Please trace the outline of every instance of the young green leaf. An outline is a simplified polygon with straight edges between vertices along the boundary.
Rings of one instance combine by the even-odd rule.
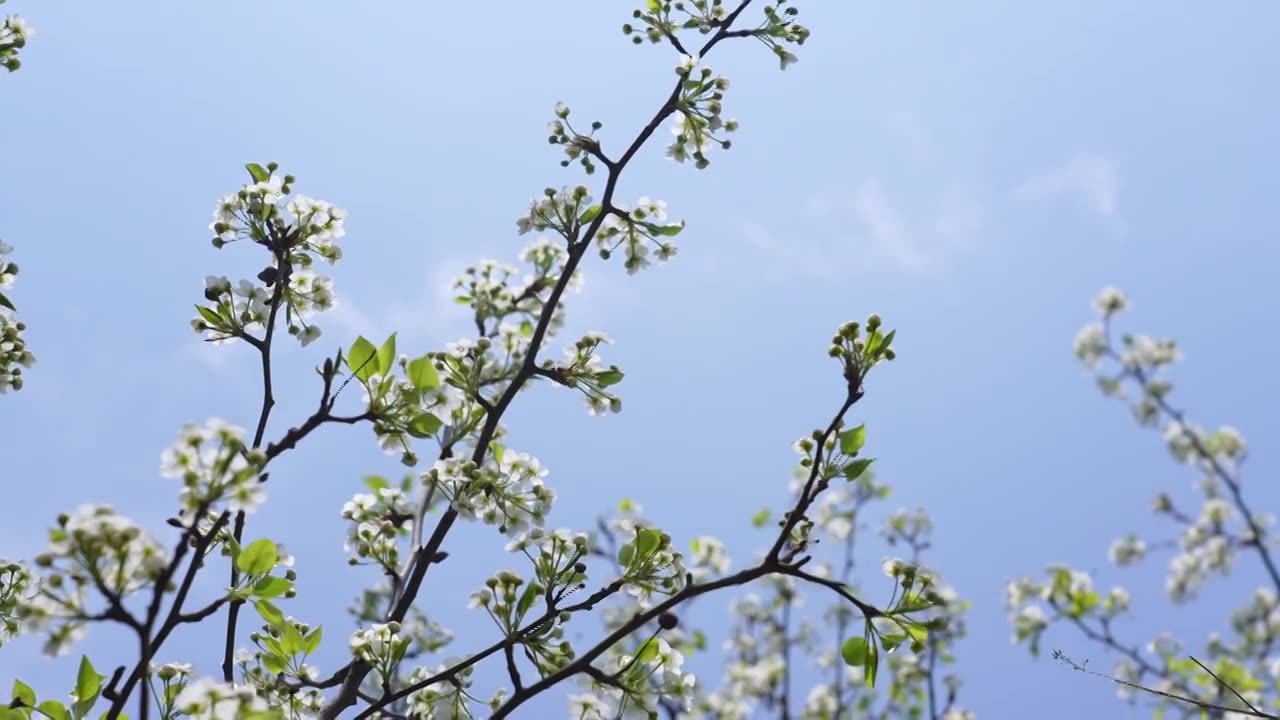
[[[868,643],[864,637],[851,637],[845,641],[841,649],[841,657],[848,666],[855,667],[863,665],[866,656]]]
[[[866,682],[868,688],[874,688],[878,669],[879,650],[873,642],[869,644],[864,664],[864,674]]]
[[[866,432],[865,425],[860,425],[840,434],[839,438],[841,452],[848,456],[854,456],[863,447],[866,437]]]
[[[595,377],[599,387],[604,388],[618,383],[623,379],[624,373],[616,369],[612,369],[598,372]]]
[[[320,646],[322,635],[322,626],[317,626],[315,629],[306,634],[304,641],[303,653],[306,655],[312,654]]]
[[[208,307],[196,305],[196,309],[203,319],[213,327],[221,327],[224,321],[220,315]]]
[[[257,581],[254,585],[252,591],[252,595],[261,598],[274,598],[284,594],[293,587],[293,584],[285,578],[270,576],[266,576]]]
[[[71,716],[70,712],[63,703],[57,700],[48,700],[41,702],[38,706],[38,710],[46,718],[53,720],[71,720]]]
[[[875,460],[875,458],[860,458],[851,463],[844,469],[843,473],[846,479],[850,481],[857,480]]]
[[[363,381],[367,380],[378,371],[376,356],[377,350],[372,343],[362,336],[359,336],[348,353],[346,358],[348,366],[357,378]]]
[[[281,640],[281,645],[287,656],[292,656],[301,653],[305,645],[304,639],[301,633],[293,623],[286,623],[283,629],[283,634]]]
[[[279,559],[278,551],[274,542],[266,538],[260,538],[244,548],[236,562],[237,569],[248,575],[262,575],[274,568]]]
[[[598,217],[602,210],[602,205],[596,204],[587,208],[579,218],[580,224],[588,224]]]
[[[4,294],[5,293],[0,292],[0,306],[4,307],[10,310],[16,311],[16,307],[12,303]]]
[[[518,601],[517,608],[517,617],[522,618],[532,606],[543,587],[535,582],[529,582]]]
[[[440,385],[440,380],[438,374],[430,357],[425,355],[409,362],[407,369],[408,378],[417,390],[422,391],[434,389]]]
[[[766,508],[757,512],[753,515],[751,520],[753,527],[759,528],[764,526],[768,522],[770,515],[770,510]]]
[[[396,358],[396,333],[393,332],[386,340],[377,353],[377,373],[385,377],[389,372],[393,366]]]
[[[36,706],[36,695],[33,689],[18,679],[14,679],[11,707],[21,707],[32,708]],[[14,705],[20,701],[21,705]]]
[[[644,528],[637,531],[636,548],[636,555],[642,561],[654,553],[658,548],[661,542],[661,534],[657,530],[650,528]]]
[[[618,551],[618,564],[624,568],[630,568],[632,561],[635,557],[635,545],[631,541],[622,545]]]
[[[655,639],[649,638],[638,648],[636,666],[642,666],[658,657],[659,647]]]
[[[417,438],[426,438],[433,437],[443,424],[441,420],[431,413],[423,413],[418,415],[408,424],[407,429],[408,433]]]
[[[275,653],[268,652],[262,654],[262,664],[265,669],[273,675],[277,675],[281,673],[286,669],[288,664],[286,658]]]
[[[72,694],[75,699],[74,706],[74,714],[78,717],[82,717],[93,707],[97,700],[103,678],[93,667],[87,656],[82,656],[77,675],[75,687]]]
[[[284,613],[269,600],[257,600],[253,602],[253,606],[266,622],[266,624],[278,629],[280,625],[284,625]]]
[[[248,171],[255,182],[265,182],[269,180],[270,176],[267,170],[259,164],[255,163],[250,163],[245,166]]]
[[[376,475],[371,475],[364,478],[364,482],[371,491],[376,494],[382,489],[390,486],[389,481],[384,477]]]

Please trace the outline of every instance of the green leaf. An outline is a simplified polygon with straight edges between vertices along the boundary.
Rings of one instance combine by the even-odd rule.
[[[357,378],[366,382],[377,370],[377,351],[373,344],[362,336],[359,336],[348,353],[346,358],[348,366]]]
[[[523,320],[520,326],[520,334],[524,337],[528,337],[532,336],[534,329],[533,323],[528,320]]]
[[[204,306],[196,305],[196,308],[203,319],[207,322],[215,327],[220,327],[224,324],[224,320],[221,315],[209,308]]]
[[[322,635],[322,626],[318,626],[313,630],[305,635],[304,640],[304,645],[303,650],[304,654],[309,655],[314,652],[320,646]]]
[[[889,332],[884,338],[879,348],[880,352],[881,351],[888,349],[896,333],[896,329]]]
[[[261,599],[254,602],[254,605],[261,617],[272,627],[279,628],[285,624],[284,615],[275,605],[268,600]]]
[[[277,654],[268,652],[263,654],[261,657],[262,664],[267,671],[273,675],[277,675],[287,669],[287,659]]]
[[[769,508],[764,508],[753,515],[751,520],[753,527],[760,528],[767,524],[771,514]]]
[[[283,649],[288,656],[292,656],[302,652],[305,645],[305,641],[302,634],[293,623],[286,623],[283,629],[283,634],[281,640],[281,644]]]
[[[872,358],[877,356],[882,347],[884,338],[878,328],[871,332],[865,343],[864,356]]]
[[[864,664],[864,671],[866,682],[868,688],[874,688],[878,667],[879,650],[876,645],[873,643],[869,644]]]
[[[376,475],[371,475],[364,478],[364,482],[371,491],[376,494],[382,489],[390,486],[389,482],[386,478]]]
[[[422,413],[417,416],[408,424],[407,429],[408,433],[417,438],[426,438],[433,437],[443,424],[441,420],[431,413]]]
[[[255,583],[252,594],[257,597],[264,598],[274,598],[284,594],[293,587],[293,583],[284,578],[269,576],[265,576]]]
[[[532,606],[534,602],[543,588],[537,582],[529,582],[518,601],[517,608],[517,617],[522,618]]]
[[[650,13],[657,13],[661,11],[662,7],[660,0],[647,0],[647,7]]]
[[[661,542],[661,534],[657,530],[650,528],[643,528],[638,531],[636,542],[636,557],[642,561],[654,553],[658,548]]]
[[[848,456],[854,456],[863,447],[866,437],[865,425],[861,425],[840,434],[840,446],[841,452]]]
[[[602,204],[596,204],[587,208],[579,218],[580,224],[588,224],[601,214],[602,208]]]
[[[23,707],[35,707],[37,698],[34,690],[20,680],[14,679],[13,694],[12,696],[14,701],[21,701]]]
[[[860,458],[851,463],[844,469],[843,473],[846,479],[850,481],[857,480],[875,460],[875,458]]]
[[[624,568],[629,568],[635,556],[635,548],[634,543],[629,542],[624,544],[619,548],[618,555],[618,564]]]
[[[613,369],[598,372],[595,377],[599,387],[604,388],[618,383],[623,379],[624,373],[619,370]]]
[[[659,647],[655,639],[649,638],[638,649],[635,666],[641,666],[651,661],[657,657],[659,652]]]
[[[845,641],[841,649],[841,655],[847,666],[856,667],[862,665],[865,660],[868,645],[867,640],[863,637],[851,637]]]
[[[912,648],[913,652],[921,652],[926,648],[928,637],[928,628],[922,624],[911,623],[906,625],[906,629],[911,638]]]
[[[38,709],[46,717],[55,720],[70,720],[70,713],[64,704],[57,700],[47,700],[39,704]]]
[[[262,538],[255,541],[244,548],[236,562],[237,568],[242,572],[249,575],[264,575],[274,568],[279,559],[278,551],[274,542],[266,538]]]
[[[268,171],[261,165],[254,163],[250,163],[245,166],[255,182],[266,182],[270,177]]]
[[[76,699],[74,705],[74,714],[78,717],[83,717],[93,706],[97,700],[103,678],[93,667],[87,656],[82,656],[78,671],[73,695]]]
[[[880,641],[886,652],[891,652],[908,639],[908,636],[904,633],[887,633],[880,636]]]
[[[16,307],[12,303],[3,293],[0,293],[0,305],[10,310],[16,311]]]
[[[393,366],[396,356],[396,333],[393,332],[387,339],[377,353],[377,373],[386,377]]]
[[[407,377],[417,390],[422,391],[434,389],[440,385],[440,379],[432,361],[429,356],[425,355],[409,362],[407,369]]]

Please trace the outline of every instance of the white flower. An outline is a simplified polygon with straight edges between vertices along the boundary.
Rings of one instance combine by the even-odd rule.
[[[677,73],[682,74],[688,74],[693,68],[697,66],[700,60],[699,56],[696,54],[687,54],[682,56],[677,67]]]
[[[1108,287],[1103,289],[1093,302],[1094,308],[1103,315],[1110,316],[1126,308],[1127,304],[1127,299],[1122,291],[1114,287]]]

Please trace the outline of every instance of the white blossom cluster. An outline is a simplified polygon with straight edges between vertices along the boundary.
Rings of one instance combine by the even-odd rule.
[[[422,482],[444,494],[453,508],[462,517],[479,520],[486,524],[497,526],[502,533],[514,538],[527,528],[543,525],[555,499],[555,492],[543,482],[548,472],[535,457],[505,449],[497,459],[492,452],[480,466],[471,461],[454,458],[438,460],[432,468],[421,476]]]
[[[229,684],[206,678],[200,678],[184,683],[181,690],[173,700],[173,709],[194,720],[224,720],[249,716],[255,713],[265,713],[271,709],[266,700],[259,696],[252,686],[245,684]]]
[[[5,642],[17,636],[22,629],[17,608],[29,602],[35,589],[35,580],[30,570],[24,564],[0,558],[0,649]]]
[[[350,563],[372,562],[388,570],[395,570],[399,563],[399,538],[412,530],[414,501],[402,488],[387,486],[379,488],[373,493],[357,494],[342,507],[341,516],[350,522],[345,552],[353,553]]]
[[[676,73],[684,79],[671,132],[675,138],[666,150],[666,156],[680,164],[691,158],[697,168],[702,169],[710,165],[705,153],[715,144],[726,150],[731,147],[731,142],[718,134],[722,131],[728,133],[738,130],[738,124],[736,120],[722,118],[722,104],[724,93],[729,87],[729,81],[724,76],[715,76],[711,68],[699,65],[701,59],[695,54],[687,54],[682,57],[676,68]]]
[[[84,633],[84,623],[92,613],[87,606],[89,589],[104,594],[108,603],[116,603],[150,585],[161,575],[168,563],[167,553],[146,531],[108,506],[81,505],[72,513],[59,516],[57,526],[49,531],[50,542],[46,550],[35,557],[35,564],[46,571],[36,590],[16,605],[15,613],[30,631],[40,631],[51,626],[45,648],[46,655],[64,654]]]
[[[409,695],[408,706],[410,717],[423,720],[448,720],[478,717],[473,711],[473,705],[477,700],[471,692],[474,665],[454,673],[449,679],[435,682]],[[436,667],[419,666],[408,677],[409,684],[416,684],[448,672],[462,661],[456,658],[450,658]],[[506,689],[500,689],[484,703],[490,711],[497,710],[507,699]]]
[[[564,102],[556,103],[554,113],[556,118],[548,126],[548,143],[562,147],[566,158],[560,162],[564,168],[576,162],[580,163],[587,174],[593,174],[597,168],[593,159],[600,151],[599,141],[594,137],[594,133],[602,128],[602,123],[598,121],[592,122],[590,132],[584,134],[574,128],[569,119],[571,110]]]
[[[624,268],[632,275],[650,266],[651,247],[653,256],[660,262],[666,262],[677,254],[678,248],[671,238],[679,234],[684,228],[684,223],[667,223],[666,202],[645,197],[640,197],[634,209],[626,204],[618,204],[611,208],[596,234],[595,239],[600,256],[606,260],[621,248],[624,256]]]
[[[331,278],[315,274],[310,268],[318,256],[333,265],[343,254],[337,242],[345,236],[345,212],[331,204],[300,195],[287,198],[294,176],[275,174],[276,166],[273,162],[265,168],[254,163],[247,166],[254,182],[244,185],[239,192],[223,195],[216,204],[210,229],[215,235],[212,243],[219,248],[236,241],[248,240],[266,248],[271,254],[270,264],[254,280],[240,280],[233,290],[230,279],[220,276],[206,277],[205,297],[209,304],[197,307],[200,316],[192,320],[193,329],[215,343],[248,336],[250,330],[268,325],[273,304],[279,303],[278,311],[284,313],[288,330],[305,346],[320,336],[319,328],[306,320],[334,306]]]
[[[15,308],[3,291],[13,286],[18,270],[17,264],[4,257],[13,252],[13,247],[0,240],[0,395],[7,393],[9,389],[20,390],[23,385],[22,369],[31,367],[35,361],[35,357],[27,348],[21,333],[26,329],[25,324],[17,320],[14,312]]]
[[[587,700],[584,695],[574,695],[569,698],[571,711],[604,718],[625,717],[652,717],[658,713],[658,697],[687,713],[692,708],[696,684],[696,676],[684,669],[684,655],[660,636],[644,641],[636,654],[619,653],[613,656],[605,672],[617,678],[614,683],[606,684],[592,681],[589,694],[596,700]]]
[[[404,657],[412,638],[400,633],[400,625],[397,621],[388,623],[376,623],[367,628],[356,630],[351,637],[349,643],[352,654],[355,658],[368,664],[377,670],[383,677],[392,677],[395,668]]]
[[[35,34],[34,30],[20,17],[16,15],[8,15],[0,24],[0,67],[4,67],[9,72],[14,72],[20,68],[21,62],[18,56],[20,51]],[[1,5],[5,0],[0,0]]]
[[[564,350],[565,359],[559,363],[545,362],[544,367],[552,370],[563,384],[577,389],[581,392],[589,414],[597,416],[610,412],[619,413],[622,408],[622,400],[607,389],[622,380],[623,374],[616,364],[605,367],[598,354],[601,345],[614,343],[611,337],[601,332],[591,331],[586,333],[573,346]]]
[[[195,514],[202,509],[206,513],[217,504],[225,502],[227,510],[250,513],[256,511],[265,500],[266,492],[258,478],[266,457],[261,451],[246,448],[244,429],[213,417],[203,427],[190,423],[183,427],[176,442],[161,454],[161,476],[181,479],[183,486],[180,496],[183,519],[189,524],[193,519],[202,519]]]

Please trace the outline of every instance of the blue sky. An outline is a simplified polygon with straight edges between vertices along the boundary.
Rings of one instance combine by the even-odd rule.
[[[511,446],[540,456],[560,494],[554,525],[583,528],[626,496],[678,539],[708,532],[726,539],[739,567],[767,542],[748,522],[759,506],[783,504],[793,439],[826,422],[838,402],[839,372],[823,352],[833,327],[878,311],[898,332],[899,361],[878,371],[856,413],[898,505],[927,507],[937,524],[933,562],[974,605],[962,655],[963,703],[985,717],[1125,717],[1111,687],[1011,646],[1000,594],[1005,581],[1058,561],[1097,571],[1100,586],[1122,581],[1134,592],[1135,618],[1117,631],[1136,642],[1167,629],[1198,645],[1259,576],[1251,557],[1188,609],[1163,602],[1163,559],[1126,572],[1106,567],[1106,545],[1124,532],[1169,536],[1145,509],[1156,491],[1188,497],[1193,477],[1170,462],[1156,434],[1137,429],[1122,406],[1100,397],[1069,351],[1074,332],[1092,318],[1088,300],[1107,283],[1125,287],[1135,304],[1126,327],[1182,340],[1176,400],[1202,425],[1235,424],[1252,442],[1246,489],[1260,509],[1280,506],[1275,455],[1274,295],[1267,289],[1280,257],[1275,238],[1279,52],[1272,42],[1280,8],[1268,3],[843,3],[810,1],[799,6],[814,36],[785,74],[755,43],[724,45],[708,63],[732,80],[725,112],[743,123],[733,148],[702,172],[666,161],[656,143],[639,155],[620,187],[622,197],[660,196],[688,223],[676,262],[637,276],[592,258],[583,295],[572,299],[570,329],[602,329],[618,340],[607,356],[627,370],[621,416],[587,418],[576,396],[546,387],[520,398],[510,416]],[[158,529],[178,491],[157,473],[159,455],[184,423],[216,416],[249,426],[261,391],[249,348],[203,346],[187,325],[207,274],[251,277],[259,260],[243,249],[214,252],[205,227],[216,196],[243,183],[244,162],[275,160],[298,177],[297,190],[349,210],[346,256],[333,274],[340,303],[316,346],[282,351],[274,437],[309,414],[317,389],[309,369],[340,343],[399,330],[402,349],[424,352],[468,333],[467,318],[445,295],[447,280],[479,257],[515,260],[514,220],[540,188],[578,181],[544,139],[553,104],[563,99],[578,117],[602,119],[605,148],[624,144],[666,95],[675,58],[669,49],[631,47],[618,31],[632,5],[612,2],[510,3],[473,12],[466,4],[304,2],[192,4],[45,4],[7,3],[38,29],[18,74],[5,78],[0,231],[23,269],[13,293],[39,361],[23,391],[0,401],[0,473],[13,504],[0,531],[0,551],[13,558],[34,555],[55,515],[84,501],[107,502]],[[341,508],[365,474],[399,472],[366,429],[327,428],[273,469],[270,504],[254,521],[298,555],[301,595],[289,612],[347,633],[342,608],[371,577],[343,564]],[[460,633],[456,652],[488,644],[494,630],[463,605],[488,573],[511,564],[490,528],[463,528],[447,544],[454,558],[432,573],[426,608]],[[70,683],[70,663],[40,661],[30,640],[0,652],[0,684],[16,674],[49,691]],[[1105,653],[1062,631],[1046,643],[1109,668]],[[122,636],[96,627],[80,649],[102,659]],[[198,650],[209,637],[195,631],[172,645],[174,658]],[[869,587],[884,549],[869,543],[861,557]]]

